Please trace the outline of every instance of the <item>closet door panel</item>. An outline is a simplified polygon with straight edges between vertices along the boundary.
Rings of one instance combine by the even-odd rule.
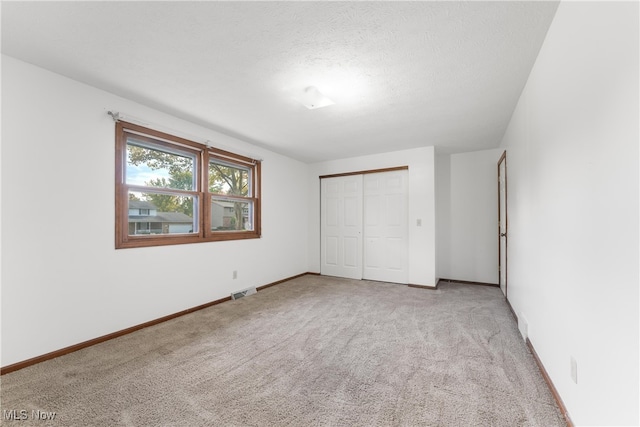
[[[357,279],[362,279],[362,220],[363,216],[362,201],[362,175],[339,177],[321,179],[321,274],[326,275]]]
[[[407,181],[409,173],[405,170],[377,173],[364,175],[363,193],[364,217],[363,235],[364,253],[363,279],[407,284],[408,280],[408,189]]]

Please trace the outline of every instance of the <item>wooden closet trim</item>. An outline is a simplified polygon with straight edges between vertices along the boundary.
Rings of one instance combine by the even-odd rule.
[[[320,179],[329,178],[349,176],[356,175],[360,175],[378,173],[389,172],[403,170],[407,170],[410,168],[407,166],[401,166],[397,167],[379,169],[360,171],[351,172],[335,174],[325,175],[319,176]]]

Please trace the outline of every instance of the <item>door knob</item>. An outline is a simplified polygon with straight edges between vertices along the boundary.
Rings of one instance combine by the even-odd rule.
[[[507,234],[505,233],[500,233],[500,237],[506,237]]]

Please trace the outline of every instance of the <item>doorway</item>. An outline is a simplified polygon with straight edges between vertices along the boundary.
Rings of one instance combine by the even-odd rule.
[[[321,274],[340,277],[381,281],[407,284],[408,280],[408,171],[406,167],[382,172],[374,171],[343,176],[321,177]]]
[[[508,230],[507,203],[507,170],[506,151],[504,151],[497,164],[498,172],[498,229],[499,251],[498,257],[499,263],[499,286],[506,298],[508,294],[507,281],[507,250]]]

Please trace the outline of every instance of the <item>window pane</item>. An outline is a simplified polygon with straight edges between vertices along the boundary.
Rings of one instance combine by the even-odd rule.
[[[247,196],[251,196],[250,179],[250,170],[246,168],[231,166],[215,161],[211,161],[209,165],[209,191],[213,193],[228,195]]]
[[[153,193],[129,192],[128,199],[128,235],[171,234],[197,233],[197,223],[193,214],[196,208],[195,197],[179,195],[172,195]]]
[[[211,203],[211,231],[253,231],[253,202],[229,200],[230,199],[212,198]]]
[[[164,151],[158,148],[150,148],[135,144],[135,141],[129,137],[127,147],[126,183],[133,185],[142,185],[155,187],[170,188],[185,190],[195,190],[194,177],[195,157],[188,155],[181,155]]]

